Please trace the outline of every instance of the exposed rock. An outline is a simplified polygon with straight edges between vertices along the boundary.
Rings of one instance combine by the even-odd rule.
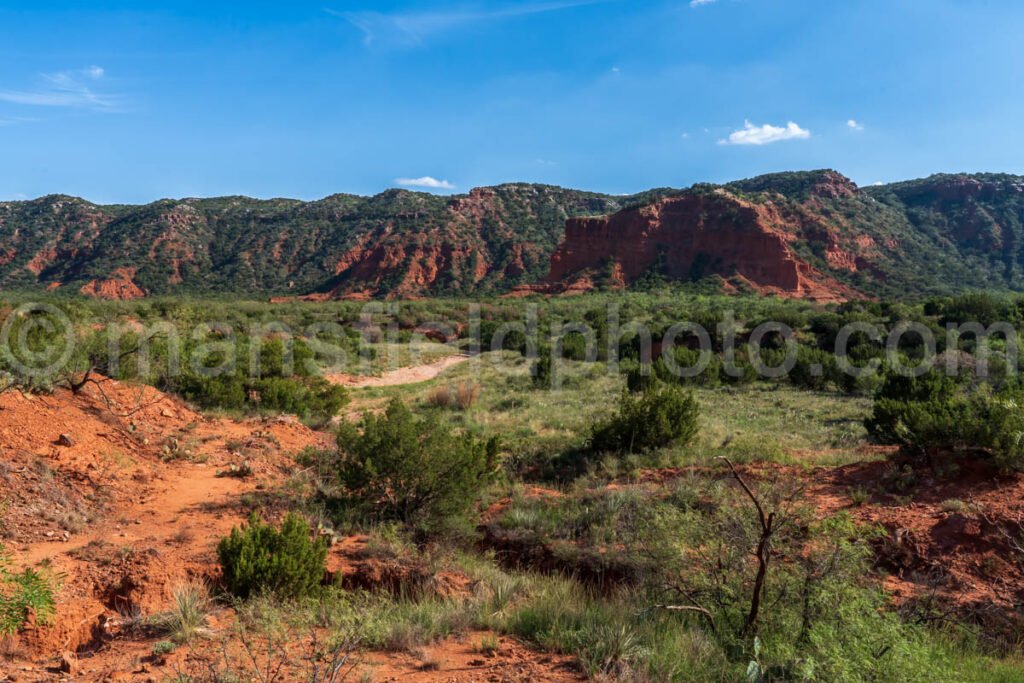
[[[85,295],[108,300],[132,300],[146,297],[146,292],[133,281],[137,272],[137,268],[116,268],[110,278],[99,280],[92,280],[80,288],[80,292]]]
[[[59,446],[68,447],[72,447],[75,443],[71,436],[67,434],[62,433],[58,438],[57,442]]]
[[[623,197],[539,185],[511,184],[481,188],[451,198],[394,189],[369,198],[338,194],[314,202],[236,197],[158,201],[144,206],[103,207],[59,194],[25,202],[0,202],[0,288],[45,289],[64,287],[91,296],[115,300],[198,290],[250,295],[270,300],[412,298],[441,294],[573,294],[597,285],[614,289],[629,286],[665,254],[665,277],[687,280],[708,275],[722,276],[724,291],[750,291],[833,300],[854,296],[952,292],[987,287],[1024,290],[1024,177],[996,174],[950,175],[863,189],[833,170],[765,175],[720,186],[698,185],[687,191],[660,189]]]
[[[77,656],[73,652],[67,651],[63,651],[59,657],[58,668],[60,672],[72,676],[77,675],[79,668]]]
[[[613,263],[609,277],[614,285],[622,286],[657,267],[670,279],[693,279],[714,274],[729,278],[738,278],[760,292],[824,300],[840,300],[863,297],[859,292],[822,273],[796,255],[790,244],[799,238],[800,227],[770,204],[753,204],[722,190],[704,193],[687,193],[642,207],[626,210],[609,217],[572,219],[567,222],[565,238],[552,258],[548,285],[562,285],[562,290],[583,289],[588,287],[577,277],[582,271],[604,269],[610,259]],[[841,260],[855,269],[852,256],[843,255]]]

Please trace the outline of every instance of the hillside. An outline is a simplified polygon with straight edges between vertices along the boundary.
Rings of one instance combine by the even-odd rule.
[[[620,208],[619,200],[601,195],[534,185],[504,185],[452,198],[395,190],[372,197],[336,195],[308,203],[287,199],[257,200],[241,197],[206,199],[164,200],[143,206],[100,206],[69,196],[49,196],[31,201],[0,203],[0,284],[5,288],[63,287],[105,297],[124,297],[181,292],[342,295],[368,293],[400,296],[497,290],[543,277],[567,216],[604,213]]]
[[[830,300],[895,293],[930,294],[974,288],[1024,289],[1024,178],[1006,175],[948,175],[863,189],[834,171],[773,174],[720,186],[698,185],[686,190],[654,190],[624,198],[541,185],[511,184],[477,189],[451,198],[394,189],[372,197],[334,195],[314,202],[236,197],[158,201],[144,206],[102,206],[59,194],[29,201],[0,203],[0,287],[7,289],[60,289],[105,298],[130,298],[171,293],[229,293],[265,296],[307,296],[318,299],[577,290],[664,280],[693,280],[719,275],[726,289]]]

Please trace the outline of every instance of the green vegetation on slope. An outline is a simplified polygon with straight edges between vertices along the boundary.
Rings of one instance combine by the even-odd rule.
[[[120,277],[151,295],[174,293],[203,294],[303,295],[307,294],[456,295],[500,293],[544,279],[569,217],[603,215],[682,193],[726,192],[758,204],[771,203],[795,233],[791,248],[817,270],[866,294],[899,297],[955,293],[973,289],[1024,290],[1024,178],[992,174],[941,176],[860,190],[834,171],[772,174],[719,186],[697,185],[687,190],[657,189],[622,198],[543,185],[506,184],[448,198],[394,189],[372,197],[334,195],[311,203],[285,199],[259,200],[242,197],[164,200],[143,206],[98,206],[74,197],[55,195],[29,201],[0,203],[0,287],[33,290],[56,284],[73,293],[86,283]],[[836,248],[854,260],[835,262]],[[658,272],[638,279],[657,283]]]

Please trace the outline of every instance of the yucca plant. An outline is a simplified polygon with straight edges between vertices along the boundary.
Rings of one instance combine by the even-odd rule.
[[[159,625],[170,637],[174,643],[188,643],[203,632],[210,605],[209,591],[205,583],[198,581],[190,581],[176,587],[173,591],[173,604],[170,610],[157,618]]]

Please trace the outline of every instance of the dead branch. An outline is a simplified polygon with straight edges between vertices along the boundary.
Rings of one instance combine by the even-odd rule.
[[[71,376],[67,380],[69,387],[73,394],[78,395],[86,385],[90,383],[98,383],[90,376],[94,373],[99,372],[99,366],[94,362],[90,362],[90,364],[83,374],[81,379],[76,381]],[[162,333],[154,333],[148,337],[142,342],[138,343],[133,347],[118,354],[117,359],[118,363],[135,354],[139,353],[144,348],[148,347],[149,343],[162,336]]]
[[[772,555],[771,542],[776,530],[776,515],[774,511],[766,514],[760,501],[741,476],[729,459],[723,456],[719,456],[728,466],[733,476],[751,500],[756,508],[761,529],[757,546],[754,555],[758,562],[758,567],[751,597],[750,608],[743,627],[743,634],[752,634],[756,632],[757,621],[765,588],[765,583],[770,560]]]

